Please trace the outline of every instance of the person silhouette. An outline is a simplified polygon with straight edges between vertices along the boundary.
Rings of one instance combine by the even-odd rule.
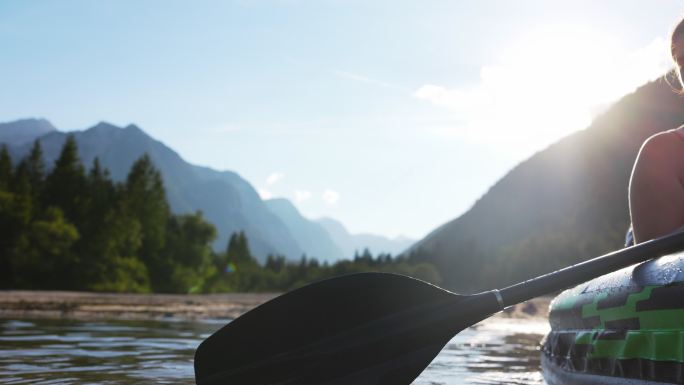
[[[632,171],[629,187],[629,205],[632,224],[633,242],[638,243],[658,237],[684,227],[684,125],[677,128],[655,134],[647,139],[643,144],[639,152]],[[684,83],[682,79],[682,68],[684,64],[684,19],[682,19],[674,29],[671,35],[671,54],[675,67],[674,72],[677,78],[677,84],[680,94]],[[628,233],[627,242],[631,242]]]

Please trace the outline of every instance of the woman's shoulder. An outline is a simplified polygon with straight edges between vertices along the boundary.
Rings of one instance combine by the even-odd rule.
[[[683,142],[684,142],[684,125],[683,125],[676,128],[665,131],[664,133],[668,135],[674,135]]]
[[[666,162],[668,163],[678,161],[684,153],[684,125],[677,128],[657,133],[648,138],[643,144],[639,152],[638,158],[652,162]]]
[[[660,132],[653,135],[648,138],[644,141],[643,147],[651,146],[664,147],[671,147],[676,144],[684,144],[684,125],[676,128]]]

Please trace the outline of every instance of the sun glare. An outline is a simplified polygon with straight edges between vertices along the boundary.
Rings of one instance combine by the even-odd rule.
[[[540,149],[567,134],[587,127],[595,116],[623,95],[634,90],[638,86],[663,74],[669,67],[666,41],[661,38],[654,39],[651,43],[638,49],[628,49],[628,44],[616,37],[588,28],[565,28],[554,27],[536,29],[515,40],[500,52],[498,63],[482,66],[479,84],[469,88],[453,89],[436,85],[423,85],[413,96],[451,108],[462,124],[440,130],[452,135],[509,146],[516,144],[516,150],[525,153]]]

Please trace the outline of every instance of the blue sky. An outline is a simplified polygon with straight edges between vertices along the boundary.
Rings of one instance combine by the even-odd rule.
[[[610,102],[667,69],[667,32],[684,12],[684,1],[441,1],[275,1],[2,1],[0,7],[0,122],[29,117],[45,117],[62,130],[83,129],[105,120],[122,126],[133,122],[193,163],[237,171],[266,196],[287,196],[309,217],[331,216],[340,220],[352,231],[420,237],[444,222],[458,216],[514,165],[568,133],[584,128]]]

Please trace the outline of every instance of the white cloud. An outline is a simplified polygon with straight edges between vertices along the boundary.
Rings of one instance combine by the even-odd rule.
[[[620,41],[592,30],[573,28],[550,28],[534,33],[503,51],[498,63],[482,67],[479,81],[472,86],[452,88],[434,84],[423,84],[413,93],[414,97],[448,109],[455,123],[425,128],[444,134],[502,146],[515,147],[526,151],[537,150],[564,135],[587,126],[599,111],[640,85],[665,73],[670,67],[667,41],[659,37],[646,46],[635,50],[626,50]]]
[[[337,203],[340,197],[340,194],[336,191],[329,189],[327,189],[323,192],[322,197],[324,201],[324,202],[330,205],[333,205]]]
[[[268,185],[272,185],[283,179],[285,176],[283,173],[275,172],[271,174],[266,178],[266,182]]]
[[[258,188],[257,191],[262,200],[267,200],[272,198],[273,196],[273,194],[269,191],[265,189],[261,188]]]
[[[298,202],[302,202],[307,200],[311,198],[312,193],[306,190],[296,190],[294,191],[295,201]]]

